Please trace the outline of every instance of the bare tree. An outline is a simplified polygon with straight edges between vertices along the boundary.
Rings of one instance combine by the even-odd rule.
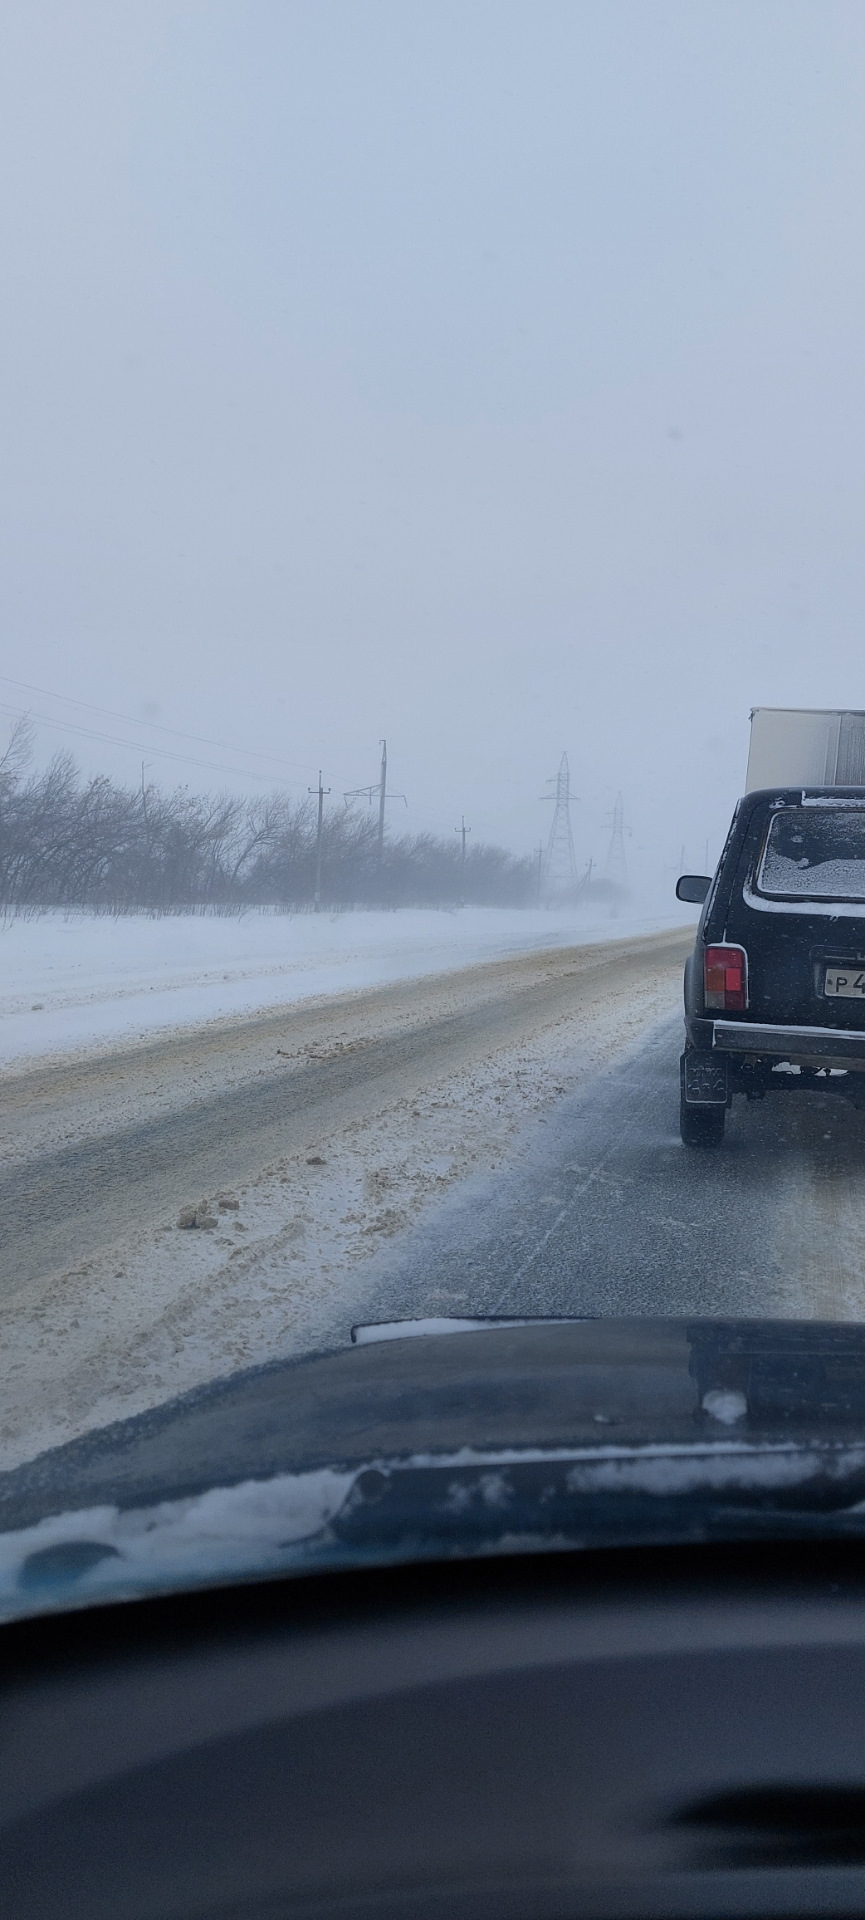
[[[29,907],[82,907],[113,912],[148,911],[169,912],[199,907],[239,910],[252,904],[302,908],[311,904],[315,882],[316,811],[308,799],[296,803],[280,792],[255,800],[227,794],[194,794],[184,786],[168,792],[155,785],[126,788],[101,775],[84,782],[70,754],[59,753],[42,772],[31,773],[32,733],[27,720],[18,722],[0,761],[0,906],[7,911]],[[364,809],[333,807],[324,816],[322,850],[322,899],[328,906],[456,905],[461,895],[458,849],[430,834],[403,835],[385,843],[384,859],[380,861],[375,819]],[[529,905],[533,897],[533,865],[500,848],[479,844],[467,852],[464,896],[470,904]]]

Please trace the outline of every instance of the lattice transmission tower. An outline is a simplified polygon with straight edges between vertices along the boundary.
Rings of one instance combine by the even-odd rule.
[[[610,839],[605,863],[604,876],[606,880],[622,888],[627,886],[627,865],[624,838],[623,798],[620,791],[616,797],[612,818]]]
[[[555,807],[541,872],[541,893],[543,898],[566,895],[575,896],[578,886],[575,851],[570,814],[569,767],[567,753],[563,753],[556,778],[556,794]]]

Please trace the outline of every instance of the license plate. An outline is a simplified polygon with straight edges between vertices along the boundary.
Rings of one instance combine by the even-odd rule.
[[[696,1050],[687,1050],[684,1056],[684,1083],[685,1099],[688,1104],[713,1105],[726,1105],[728,1088],[726,1059]]]
[[[835,968],[827,967],[824,982],[824,994],[828,997],[839,997],[865,1000],[865,970]]]

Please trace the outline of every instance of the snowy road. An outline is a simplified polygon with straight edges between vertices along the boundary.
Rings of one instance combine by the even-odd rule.
[[[162,1037],[6,1070],[0,1121],[0,1275],[4,1321],[0,1353],[0,1465],[12,1464],[44,1447],[247,1364],[341,1342],[376,1292],[380,1250],[402,1244],[414,1221],[434,1221],[443,1198],[479,1177],[507,1183],[518,1144],[571,1092],[590,1084],[675,1006],[688,935],[673,933],[549,950],[221,1021]],[[178,1231],[181,1210],[204,1201],[211,1230]]]
[[[677,1059],[681,1044],[681,965],[689,936],[677,933],[536,954],[235,1020],[139,1046],[29,1069],[8,1077],[0,1138],[0,1233],[5,1332],[0,1350],[0,1467],[242,1366],[344,1342],[354,1320],[465,1312],[710,1313],[861,1317],[865,1308],[865,1116],[819,1095],[734,1108],[720,1154],[686,1153],[677,1136]],[[211,1231],[178,1231],[179,1208],[206,1199]]]
[[[680,957],[682,938],[674,934],[539,954],[221,1023],[129,1049],[32,1068],[7,1077],[0,1128],[0,1299],[56,1269],[89,1257],[106,1244],[121,1244],[169,1210],[244,1184],[284,1157],[314,1151],[320,1141],[418,1091],[425,1081],[451,1078],[532,1040],[552,1023],[583,1017],[596,1026],[599,1011],[620,1005],[626,1029],[661,965]]]
[[[527,1146],[506,1183],[487,1180],[456,1196],[432,1227],[415,1234],[381,1273],[375,1318],[403,1317],[422,1292],[439,1314],[642,1314],[865,1318],[865,1114],[828,1095],[778,1096],[755,1106],[738,1099],[728,1117],[724,1145],[719,1151],[683,1150],[678,1131],[678,1059],[683,1039],[679,1012],[655,1028],[627,1060],[562,1102],[546,1118],[543,1134]]]

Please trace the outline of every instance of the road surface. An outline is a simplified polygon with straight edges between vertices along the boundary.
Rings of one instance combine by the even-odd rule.
[[[678,1131],[678,1060],[683,1039],[679,1013],[657,1026],[626,1062],[600,1075],[576,1095],[561,1101],[506,1182],[478,1181],[454,1197],[439,1218],[414,1231],[409,1244],[383,1268],[375,1318],[404,1317],[426,1296],[437,1313],[526,1314],[545,1313],[865,1317],[865,1115],[829,1094],[779,1095],[751,1105],[739,1098],[728,1116],[724,1145],[718,1150],[683,1149]]]
[[[266,1167],[421,1088],[531,1043],[540,1032],[561,1021],[597,1022],[599,1007],[639,1003],[647,981],[676,974],[685,945],[681,932],[530,955],[233,1021],[216,1021],[203,1030],[7,1075],[0,1126],[0,1289],[4,1298],[55,1269],[89,1257],[202,1194],[245,1184]]]
[[[865,1116],[822,1094],[735,1104],[720,1151],[684,1150],[678,1136],[681,966],[690,936],[682,932],[534,955],[237,1021],[88,1058],[58,1062],[7,1078],[0,1143],[0,1276],[5,1332],[0,1348],[0,1468],[243,1366],[345,1342],[355,1321],[447,1314],[524,1313],[778,1315],[861,1318],[865,1312]],[[179,1208],[201,1201],[213,1231],[178,1231]]]

